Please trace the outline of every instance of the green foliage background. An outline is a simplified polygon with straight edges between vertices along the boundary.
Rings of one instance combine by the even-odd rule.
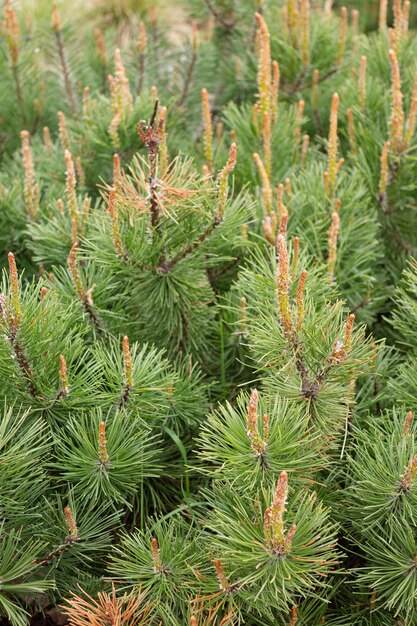
[[[379,2],[335,2],[331,13],[322,1],[188,0],[164,3],[132,0],[72,4],[5,0],[0,4],[0,260],[2,268],[0,295],[0,616],[15,626],[66,615],[72,626],[140,625],[171,626],[320,626],[417,626],[417,461],[415,412],[417,408],[417,195],[416,174],[417,70],[416,5],[405,23],[406,1],[389,2],[387,27],[379,27]],[[360,9],[356,30],[353,8]]]

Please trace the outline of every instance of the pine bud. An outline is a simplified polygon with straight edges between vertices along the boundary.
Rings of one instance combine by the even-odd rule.
[[[59,358],[59,371],[60,389],[59,393],[60,397],[65,397],[68,395],[69,391],[67,371],[67,366],[66,362],[65,357],[61,354]]]
[[[333,346],[333,350],[331,355],[328,361],[337,365],[343,363],[347,357],[347,353],[343,341],[336,340]]]
[[[5,19],[4,24],[6,39],[9,51],[12,66],[16,67],[18,62],[20,47],[20,27],[15,13],[9,1],[6,0],[4,10]]]
[[[388,0],[380,0],[379,17],[379,30],[382,31],[386,29],[387,25],[387,16]]]
[[[118,131],[121,119],[121,117],[119,109],[116,109],[115,113],[111,120],[108,130],[111,140],[112,144],[115,149],[119,148],[120,142]]]
[[[286,535],[284,539],[283,546],[284,554],[287,555],[291,552],[292,547],[292,543],[296,532],[296,524],[292,524]]]
[[[203,88],[201,92],[202,106],[203,115],[204,137],[204,144],[205,158],[206,164],[210,171],[212,171],[213,164],[212,161],[212,122],[207,89]]]
[[[251,446],[252,452],[258,457],[264,456],[268,444],[262,438],[259,432],[258,423],[258,402],[259,398],[257,390],[256,389],[252,390],[248,408],[246,426],[246,430]]]
[[[58,10],[57,2],[53,2],[52,15],[52,22],[51,20],[52,29],[56,32],[60,31],[61,29],[61,23],[60,16]]]
[[[227,163],[219,173],[218,178],[218,200],[216,216],[216,220],[220,221],[223,217],[226,206],[228,189],[228,178],[235,168],[237,157],[237,147],[235,143],[232,143],[229,150],[229,157]]]
[[[369,607],[372,612],[375,608],[377,597],[377,593],[376,589],[374,589],[371,594]]]
[[[271,61],[270,42],[270,36],[268,28],[264,19],[260,13],[255,13],[256,20],[260,33],[260,41],[258,61],[258,91],[260,107],[260,111],[263,119],[265,113],[271,114],[272,90]]]
[[[261,47],[261,32],[260,28],[256,28],[255,33],[255,40],[254,44],[256,54],[259,59]]]
[[[409,411],[406,415],[406,417],[403,426],[403,435],[407,437],[410,433],[410,429],[413,419],[413,415],[412,411]]]
[[[137,47],[140,55],[145,55],[146,53],[147,45],[148,41],[147,36],[145,24],[142,20],[139,25],[139,32],[137,42]]]
[[[165,174],[168,166],[168,157],[167,140],[166,125],[167,111],[167,107],[163,106],[164,107],[160,107],[159,116],[158,128],[159,140],[159,165],[162,177]]]
[[[74,165],[71,153],[67,150],[65,150],[66,174],[66,181],[65,188],[68,202],[69,210],[70,215],[72,219],[77,220],[78,214],[78,207],[76,191],[76,179]]]
[[[12,252],[8,252],[9,275],[11,296],[11,300],[12,308],[13,313],[11,317],[11,325],[15,333],[19,329],[21,321],[20,289],[18,275],[14,254]]]
[[[275,232],[273,226],[272,217],[273,213],[272,212],[267,216],[265,217],[262,223],[263,230],[265,237],[266,240],[273,246],[275,246]]]
[[[297,607],[295,606],[293,606],[291,610],[291,615],[290,619],[288,623],[288,626],[296,626],[298,621],[298,616]]]
[[[151,88],[151,98],[154,103],[158,100],[158,89],[156,85],[152,85]]]
[[[76,169],[79,182],[79,183],[81,187],[85,187],[86,186],[85,177],[84,171],[81,158],[78,154],[76,160]]]
[[[337,176],[337,162],[338,140],[338,117],[339,97],[337,93],[333,94],[330,117],[330,126],[328,146],[328,165],[329,187],[331,196],[335,193]]]
[[[400,485],[401,490],[405,492],[409,491],[413,485],[414,482],[417,475],[417,454],[410,459],[408,464],[405,469],[404,473],[401,478]]]
[[[301,273],[299,281],[297,288],[296,298],[297,314],[297,333],[301,330],[303,324],[304,318],[304,290],[305,284],[307,277],[307,270],[304,269]]]
[[[69,537],[71,541],[75,541],[78,539],[79,533],[78,535],[78,530],[73,514],[70,507],[68,505],[64,510],[64,514],[66,522],[67,527],[69,532]]]
[[[286,178],[285,181],[285,190],[288,197],[289,198],[291,197],[292,193],[292,189],[291,180],[290,178]]]
[[[111,222],[113,244],[117,255],[122,258],[125,258],[126,256],[121,239],[119,227],[119,222],[118,211],[116,203],[116,189],[112,187],[109,193],[108,206],[108,210]]]
[[[217,578],[219,582],[219,584],[220,590],[226,593],[230,591],[231,588],[228,580],[221,563],[220,560],[217,559],[213,561],[213,562],[215,566]]]
[[[361,108],[365,108],[366,104],[366,98],[367,94],[366,85],[366,77],[367,59],[366,55],[361,57],[361,62],[359,76],[358,92],[359,94],[359,104]]]
[[[72,282],[76,292],[80,300],[84,302],[85,296],[85,290],[82,284],[81,277],[79,271],[77,259],[78,242],[74,242],[70,251],[67,261]]]
[[[271,533],[271,508],[269,507],[265,510],[264,515],[263,524],[263,528],[265,539],[268,545],[271,545],[272,540]]]
[[[43,128],[43,142],[49,156],[50,155],[51,155],[53,151],[53,149],[50,132],[48,125]]]
[[[290,305],[289,292],[290,281],[288,255],[287,245],[286,240],[284,235],[280,234],[277,239],[278,257],[277,282],[278,307],[280,324],[284,335],[287,339],[291,338],[294,330],[293,325]]]
[[[299,237],[295,236],[293,240],[293,257],[291,265],[291,279],[294,280],[296,273],[298,264],[299,252],[299,244],[300,242]]]
[[[164,569],[161,559],[160,555],[160,551],[157,539],[153,537],[152,536],[151,541],[152,558],[153,564],[153,571],[156,573],[163,573]]]
[[[102,66],[105,67],[107,64],[107,55],[106,46],[103,34],[98,26],[95,30],[96,49],[97,55]]]
[[[122,176],[121,175],[121,165],[119,156],[116,152],[113,156],[113,186],[116,190],[116,192],[120,189]]]
[[[324,13],[326,17],[330,17],[331,15],[333,3],[333,0],[325,0],[324,7]]]
[[[399,46],[402,38],[403,22],[402,7],[402,0],[394,0],[393,5],[394,25],[393,23],[394,28],[393,33],[394,31],[394,50],[397,55],[399,50]]]
[[[353,48],[355,52],[356,51],[358,42],[359,32],[359,22],[360,14],[358,9],[352,9],[351,13],[352,19],[353,44]]]
[[[298,4],[297,0],[287,0],[287,26],[291,41],[295,48],[297,45],[298,33],[297,33],[299,19]]]
[[[350,314],[348,318],[346,323],[345,334],[345,339],[344,341],[345,349],[347,353],[349,352],[351,348],[352,338],[352,333],[353,325],[355,320],[355,316],[354,314]]]
[[[340,231],[340,218],[337,212],[335,210],[332,214],[332,219],[330,228],[328,232],[328,244],[329,248],[328,267],[328,278],[331,283],[334,279],[334,274],[337,256],[337,243]]]
[[[109,466],[109,456],[107,450],[106,428],[105,424],[102,420],[99,425],[98,448],[99,461],[101,466]]]
[[[293,539],[296,531],[296,526],[292,525],[287,534],[285,533],[284,520],[284,515],[286,511],[286,506],[288,495],[288,480],[287,471],[282,471],[278,480],[274,498],[270,508],[265,511],[264,518],[264,528],[265,538],[272,552],[281,557],[285,557],[291,552]]]
[[[114,85],[116,100],[117,98],[117,107],[120,113],[121,121],[124,121],[129,113],[133,110],[133,98],[129,86],[129,82],[123,62],[120,49],[116,48],[114,57],[115,67]]]
[[[219,121],[216,125],[216,139],[219,144],[221,141],[222,140],[224,127],[223,122]]]
[[[393,150],[396,155],[400,154],[403,148],[404,119],[403,102],[403,97],[401,89],[401,82],[400,71],[397,57],[395,51],[391,49],[389,52],[389,57],[391,68],[392,103],[391,112],[391,145]]]
[[[383,148],[381,155],[381,166],[379,186],[379,192],[381,199],[385,196],[387,189],[389,181],[389,164],[388,160],[391,143],[390,141],[386,141]]]
[[[134,383],[133,380],[133,364],[130,349],[128,337],[124,335],[122,344],[123,354],[124,378],[126,386],[132,388]]]
[[[406,0],[403,7],[402,14],[402,32],[405,37],[408,33],[409,29],[409,20],[410,16],[411,4],[410,0]]]
[[[283,515],[286,510],[285,506],[287,502],[288,492],[288,476],[286,471],[282,471],[278,480],[274,499],[271,506],[271,529],[275,538],[283,538],[284,534],[283,525]]]
[[[271,99],[272,123],[273,125],[277,119],[278,111],[279,94],[280,80],[280,69],[279,65],[277,61],[272,61],[272,76]]]
[[[310,4],[309,0],[300,0],[300,14],[301,36],[301,50],[303,67],[308,68],[310,64]]]
[[[60,138],[61,145],[63,146],[64,150],[68,150],[70,149],[70,145],[68,131],[67,131],[65,115],[60,111],[58,113],[59,139]]]
[[[269,431],[269,419],[267,414],[263,414],[262,418],[263,428],[263,438],[266,443],[268,441]]]
[[[287,233],[288,217],[288,212],[284,212],[282,215],[279,227],[279,231],[281,235],[283,235],[286,239]]]

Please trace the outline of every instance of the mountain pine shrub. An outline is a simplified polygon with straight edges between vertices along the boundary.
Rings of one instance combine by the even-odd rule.
[[[2,269],[0,296],[0,617],[11,626],[40,622],[76,626],[321,626],[416,626],[417,620],[417,450],[416,446],[417,266],[416,206],[417,40],[413,30],[416,8],[407,0],[335,4],[328,0],[182,0],[158,4],[124,0],[83,4],[3,1],[0,34],[0,258]]]

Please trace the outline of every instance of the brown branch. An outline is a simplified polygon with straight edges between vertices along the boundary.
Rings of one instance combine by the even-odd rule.
[[[170,272],[177,263],[182,260],[188,256],[206,240],[215,229],[220,225],[221,221],[217,215],[213,221],[198,238],[197,240],[187,246],[183,251],[178,254],[171,260],[165,259],[158,265],[157,270],[160,273],[166,273]]]
[[[69,73],[69,70],[67,61],[63,42],[62,33],[60,29],[54,29],[57,45],[58,51],[61,62],[65,87],[71,110],[72,114],[75,115],[77,114],[77,103],[74,94]]]
[[[198,55],[196,50],[193,50],[191,58],[186,75],[182,91],[178,99],[173,106],[174,110],[181,107],[184,103],[188,95],[192,79],[194,72],[196,62]]]
[[[207,8],[217,22],[222,25],[225,29],[230,30],[234,28],[237,22],[237,19],[232,20],[228,21],[222,17],[213,4],[211,0],[203,0]]]
[[[101,334],[105,334],[104,325],[103,320],[99,317],[95,311],[93,306],[89,298],[88,292],[86,292],[85,297],[81,302],[86,313],[97,330]]]
[[[126,383],[124,387],[121,395],[117,405],[119,409],[123,408],[127,403],[128,402],[131,390],[132,389],[130,385]]]
[[[154,229],[158,228],[159,224],[160,208],[157,193],[158,181],[156,168],[159,144],[160,144],[160,132],[156,122],[156,118],[158,109],[159,101],[156,100],[150,122],[147,127],[142,119],[138,125],[138,133],[140,138],[146,147],[148,152],[150,171],[149,179],[150,203],[150,208],[151,222]]]
[[[78,539],[68,535],[65,539],[63,544],[57,547],[43,557],[34,560],[33,563],[37,565],[47,564],[62,554],[70,548]]]
[[[300,81],[300,76],[303,77],[303,72],[296,78],[296,83],[286,86],[284,82],[280,87],[280,92],[284,93],[288,95],[294,95],[298,91],[302,91],[309,88],[313,86],[312,80],[307,83],[301,84]],[[319,77],[317,84],[319,84],[323,82],[338,72],[340,68],[333,68],[323,75]]]
[[[30,366],[28,359],[25,353],[22,345],[17,338],[15,330],[10,329],[8,339],[12,349],[22,377],[25,381],[28,387],[30,394],[35,398],[38,394],[37,389],[33,381],[33,373]]]

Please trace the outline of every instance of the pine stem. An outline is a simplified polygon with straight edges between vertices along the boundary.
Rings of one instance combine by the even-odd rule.
[[[77,114],[77,103],[75,98],[71,81],[63,42],[62,33],[60,29],[55,29],[55,35],[57,46],[62,68],[65,87],[72,114],[75,115]]]

